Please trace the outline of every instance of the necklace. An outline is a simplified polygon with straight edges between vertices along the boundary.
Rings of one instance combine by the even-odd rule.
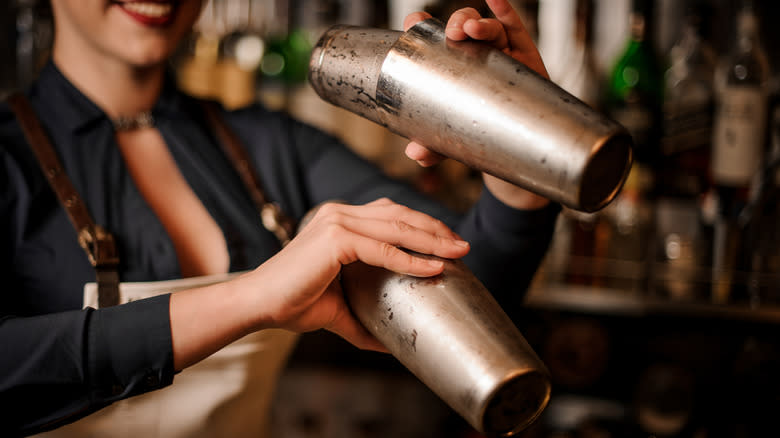
[[[135,130],[145,128],[154,127],[155,123],[154,117],[152,115],[151,111],[144,111],[133,116],[121,116],[116,119],[111,120],[113,124],[114,128],[117,132]]]

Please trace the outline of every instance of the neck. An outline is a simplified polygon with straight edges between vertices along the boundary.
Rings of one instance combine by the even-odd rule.
[[[130,66],[118,60],[97,59],[68,52],[67,47],[59,46],[55,43],[52,54],[53,61],[64,75],[84,94],[104,111],[109,117],[114,119],[124,116],[134,116],[153,107],[161,92],[165,73],[165,64],[141,68]]]

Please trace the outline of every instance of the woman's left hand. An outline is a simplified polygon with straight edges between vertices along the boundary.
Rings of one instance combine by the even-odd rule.
[[[475,8],[461,8],[450,16],[445,29],[447,38],[457,41],[470,39],[486,42],[529,67],[545,78],[549,77],[541,57],[531,36],[527,31],[519,15],[507,0],[485,0],[496,18],[483,18]],[[517,208],[529,209],[542,207],[548,203],[546,199],[535,195],[497,178],[485,174],[485,183],[494,195],[507,204]],[[445,157],[415,142],[410,142],[406,149],[406,155],[426,168],[442,161]],[[404,29],[407,30],[417,23],[432,17],[427,12],[413,12],[404,19]]]

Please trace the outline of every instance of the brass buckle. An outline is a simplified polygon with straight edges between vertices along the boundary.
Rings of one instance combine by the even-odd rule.
[[[283,224],[281,210],[276,203],[265,203],[262,207],[260,214],[262,223],[264,227],[267,230],[273,233],[281,243],[283,247],[291,240],[290,231],[285,228]]]
[[[118,265],[118,259],[115,248],[113,236],[99,225],[95,225],[82,228],[79,232],[78,237],[79,244],[87,254],[89,261],[93,267],[114,266]]]

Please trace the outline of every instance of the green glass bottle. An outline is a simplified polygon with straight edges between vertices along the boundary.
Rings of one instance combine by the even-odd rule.
[[[281,35],[271,38],[259,70],[265,81],[281,81],[284,85],[289,87],[301,84],[306,80],[308,69],[308,63],[311,47],[308,34],[302,29],[295,29],[285,35]]]
[[[660,167],[660,146],[663,96],[664,90],[663,70],[655,52],[651,36],[652,0],[633,0],[631,11],[629,15],[630,33],[624,49],[611,71],[605,89],[605,97],[603,108],[613,119],[624,126],[634,139],[634,161],[629,180],[614,204],[605,212],[612,222],[613,233],[610,237],[608,253],[608,258],[631,262],[636,267],[630,275],[613,281],[609,286],[629,290],[645,291],[651,265],[648,258],[653,226],[652,205],[656,196],[657,177]]]
[[[611,72],[606,89],[605,108],[614,119],[626,127],[634,139],[635,145],[635,158],[638,163],[653,167],[658,160],[664,88],[663,70],[657,57],[650,37],[652,10],[652,2],[648,0],[634,0],[630,17],[630,36],[625,48]]]

